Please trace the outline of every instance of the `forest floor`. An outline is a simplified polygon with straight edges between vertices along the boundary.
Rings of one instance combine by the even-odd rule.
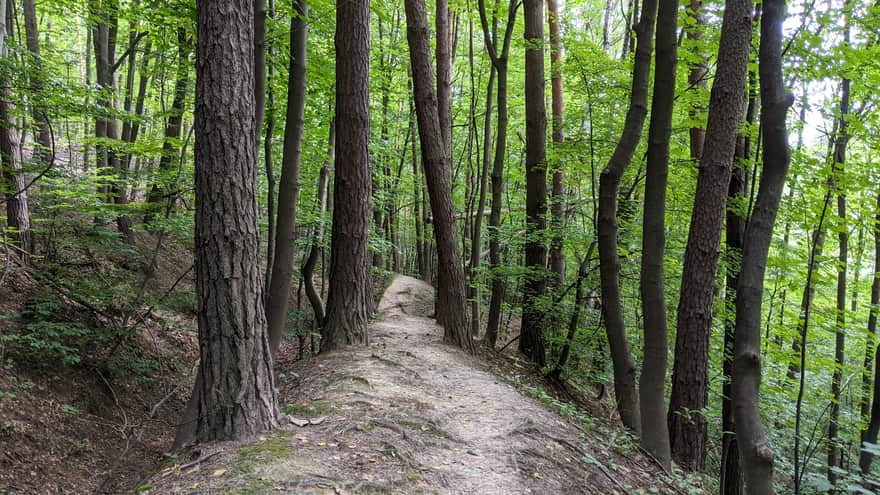
[[[144,493],[241,494],[274,493],[378,493],[569,494],[700,493],[699,487],[669,477],[634,447],[630,437],[615,427],[604,425],[545,395],[537,394],[542,401],[524,395],[511,375],[442,342],[443,330],[428,316],[432,311],[434,289],[420,280],[398,275],[384,294],[370,329],[371,344],[365,348],[347,348],[295,363],[280,372],[280,399],[285,414],[282,427],[252,444],[214,444],[166,463],[136,489]],[[566,414],[567,418],[548,407],[546,403]]]

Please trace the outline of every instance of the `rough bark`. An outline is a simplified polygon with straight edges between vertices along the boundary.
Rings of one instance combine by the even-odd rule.
[[[619,282],[620,261],[617,251],[618,226],[617,221],[620,182],[631,161],[640,140],[647,111],[650,67],[653,48],[653,35],[658,6],[657,0],[644,0],[639,23],[634,27],[637,35],[629,110],[626,115],[621,136],[608,163],[601,173],[599,183],[599,198],[597,220],[603,317],[613,363],[615,394],[619,413],[624,426],[638,433],[641,425],[635,377],[636,371],[628,340],[623,316]]]
[[[22,162],[19,132],[15,129],[14,106],[12,102],[11,81],[0,80],[0,170],[0,184],[6,205],[6,225],[13,230],[12,239],[26,254],[33,250],[31,234],[28,194],[25,189],[27,179],[22,171]],[[0,49],[0,57],[5,58],[9,56],[5,38],[13,34],[13,24],[12,5],[5,0],[0,0]],[[28,262],[28,258],[25,254],[21,261]]]
[[[443,141],[436,98],[434,94],[428,26],[424,0],[406,0],[407,37],[409,46],[413,79],[414,100],[420,139],[422,161],[431,207],[438,261],[437,283],[438,293],[437,320],[444,328],[444,341],[472,353],[476,349],[468,327],[465,300],[465,280],[458,249],[456,221],[451,191],[451,162]]]
[[[676,83],[678,0],[659,0],[658,11],[654,82],[654,92],[649,126],[644,207],[640,288],[644,321],[643,365],[640,381],[641,444],[666,471],[671,471],[671,454],[666,418],[665,384],[667,365],[667,312],[664,290],[665,217],[670,142]]]
[[[337,54],[336,79],[336,114],[344,117],[336,121],[336,144],[329,288],[326,319],[322,331],[321,352],[352,344],[364,345],[368,343],[367,327],[372,308],[372,285],[368,242],[370,218],[371,179],[369,157],[369,135],[370,19],[369,0],[355,0],[337,4],[335,45]]]
[[[551,90],[552,132],[551,138],[554,146],[561,146],[564,141],[564,131],[563,120],[564,116],[562,44],[559,23],[559,8],[557,0],[547,0],[550,38]],[[553,167],[551,194],[551,232],[549,256],[549,267],[553,275],[552,283],[557,287],[561,287],[565,282],[564,227],[565,221],[564,167],[560,160],[556,160]],[[605,21],[603,33],[607,39],[607,29],[612,3],[610,0],[606,9]]]
[[[704,152],[701,157],[693,209],[685,255],[677,319],[677,334],[668,420],[673,458],[685,469],[699,471],[704,470],[706,447],[706,422],[702,412],[708,401],[708,347],[715,287],[715,279],[737,133],[744,108],[746,82],[752,27],[752,2],[747,0],[731,0],[726,3],[719,47],[716,76],[711,90]]]
[[[784,188],[790,160],[786,114],[794,99],[785,89],[782,72],[782,26],[785,16],[785,0],[765,0],[763,4],[759,58],[759,69],[761,92],[761,124],[764,131],[763,167],[757,198],[746,231],[736,301],[736,322],[732,387],[736,435],[746,493],[757,495],[773,495],[773,471],[774,455],[763,429],[759,402],[761,374],[761,329],[763,285],[767,257],[777,213]]]
[[[205,0],[197,5],[198,40],[195,119],[196,193],[196,292],[199,302],[198,320],[200,351],[197,381],[193,394],[195,425],[183,423],[179,433],[193,428],[196,442],[248,439],[276,426],[278,409],[262,299],[262,279],[259,261],[260,249],[256,194],[256,162],[253,105],[253,33],[249,28],[253,19],[252,0]]]
[[[545,364],[545,349],[544,334],[548,321],[546,308],[542,307],[542,301],[547,289],[547,276],[546,272],[547,250],[545,239],[547,204],[546,122],[543,35],[544,17],[542,0],[523,0],[523,10],[525,25],[524,35],[526,44],[525,61],[525,94],[526,150],[525,154],[526,202],[525,281],[523,281],[522,318],[518,347],[520,351],[540,367]]]
[[[288,82],[288,91],[281,174],[279,182],[274,254],[274,258],[266,306],[269,342],[273,355],[277,354],[282,338],[286,320],[291,280],[294,272],[295,245],[296,239],[296,212],[299,193],[299,181],[306,89],[306,62],[308,27],[308,7],[304,0],[297,0],[294,5],[295,12],[291,19],[290,46],[290,62]]]
[[[519,2],[515,0],[510,1],[507,12],[507,21],[499,53],[497,40],[490,35],[484,0],[478,0],[479,12],[484,35],[484,41],[491,60],[497,71],[498,86],[496,103],[497,115],[495,150],[491,175],[491,201],[489,223],[489,238],[491,285],[491,293],[487,321],[487,328],[484,340],[493,350],[496,344],[501,316],[501,307],[506,290],[506,284],[503,275],[499,273],[502,265],[501,256],[502,247],[499,236],[503,203],[503,197],[508,115],[507,102],[507,71],[509,50]]]
[[[880,313],[880,193],[877,193],[876,206],[873,231],[875,243],[875,262],[871,292],[871,303],[867,331],[876,340],[878,316]],[[875,444],[880,430],[880,349],[874,351],[874,360],[873,395],[868,426],[862,433],[861,442]],[[869,473],[873,459],[871,452],[865,448],[860,451],[859,465],[862,473]]]

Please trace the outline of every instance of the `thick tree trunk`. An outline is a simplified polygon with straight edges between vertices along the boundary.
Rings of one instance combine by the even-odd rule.
[[[456,222],[451,193],[451,163],[444,144],[433,86],[428,23],[423,0],[406,0],[407,36],[409,45],[413,77],[414,99],[419,131],[423,166],[431,205],[438,259],[438,291],[437,320],[444,328],[444,340],[469,352],[474,352],[474,342],[468,326],[465,302],[465,281],[458,250]]]
[[[783,193],[790,160],[786,114],[793,101],[791,94],[785,91],[782,73],[782,26],[785,16],[785,0],[767,0],[763,2],[759,64],[761,92],[761,124],[764,131],[763,169],[757,197],[745,236],[740,274],[736,294],[736,322],[732,387],[736,435],[746,494],[769,495],[774,493],[773,480],[774,455],[763,429],[759,403],[761,374],[761,329],[763,286],[767,258],[780,201]],[[710,140],[707,151],[713,147]]]
[[[195,124],[196,132],[196,292],[200,302],[198,315],[200,358],[194,395],[196,425],[183,424],[181,431],[195,426],[194,439],[199,442],[252,438],[276,426],[278,409],[262,299],[262,279],[259,261],[260,251],[255,179],[257,166],[253,108],[253,40],[250,28],[253,20],[252,0],[206,0],[197,5],[198,44]]]
[[[618,226],[617,221],[619,187],[624,173],[631,161],[640,140],[647,111],[650,68],[653,48],[653,35],[658,6],[657,0],[644,0],[639,23],[635,27],[637,37],[633,73],[630,105],[625,118],[622,134],[609,161],[600,176],[599,198],[597,219],[603,318],[613,364],[615,393],[619,413],[625,427],[638,433],[641,425],[635,377],[636,371],[626,332],[622,309],[619,281],[620,260],[617,251]]]
[[[649,127],[644,207],[642,254],[640,286],[644,319],[644,358],[640,382],[641,444],[667,471],[671,473],[671,453],[666,418],[665,384],[667,365],[667,312],[664,289],[665,213],[670,141],[676,84],[678,0],[659,0],[656,34],[656,58],[654,80],[654,93]]]
[[[726,3],[719,47],[717,69],[710,97],[705,145],[701,158],[694,204],[685,256],[678,310],[676,344],[668,419],[673,458],[685,469],[699,471],[704,470],[707,431],[705,417],[701,414],[708,401],[708,348],[718,257],[738,128],[743,111],[752,27],[752,2],[747,0],[731,0]]]
[[[511,0],[508,6],[507,19],[500,54],[498,50],[497,39],[493,39],[489,31],[489,26],[484,0],[477,0],[485,44],[491,60],[497,71],[498,84],[496,106],[498,112],[495,151],[491,176],[491,201],[489,223],[489,239],[491,286],[490,302],[487,319],[487,328],[484,340],[493,350],[496,345],[501,316],[501,307],[506,290],[505,277],[500,273],[502,264],[501,255],[502,248],[499,235],[503,197],[508,115],[507,102],[507,67],[509,50],[519,2],[515,0]]]
[[[564,141],[564,128],[563,123],[564,113],[562,44],[559,23],[559,8],[556,0],[547,0],[550,37],[552,132],[552,141],[555,146],[561,146]],[[554,276],[553,283],[557,288],[565,284],[564,230],[565,225],[564,174],[564,166],[558,158],[553,165],[553,171],[551,193],[551,232],[549,258],[549,267]],[[607,27],[612,3],[610,0],[606,9],[604,34],[607,39]]]
[[[524,0],[523,5],[525,28],[524,35],[526,42],[525,62],[526,168],[526,209],[525,278],[523,282],[522,319],[518,346],[520,351],[540,367],[545,363],[545,340],[544,332],[548,322],[546,308],[541,306],[547,287],[547,276],[546,272],[547,252],[545,241],[547,202],[546,122],[543,35],[544,17],[542,0]]]
[[[343,116],[336,121],[336,146],[329,288],[326,319],[322,331],[321,352],[352,344],[364,345],[368,343],[367,327],[372,309],[372,284],[368,244],[370,217],[371,182],[369,152],[370,117],[369,112],[370,45],[370,17],[369,0],[354,0],[337,4],[335,45],[337,54],[336,79],[336,115]]]
[[[22,161],[19,134],[15,127],[14,112],[10,81],[0,80],[0,131],[0,181],[6,205],[6,224],[13,230],[12,239],[24,253],[30,253],[33,249],[30,225],[30,219],[27,190],[25,190],[26,178],[22,170]],[[6,0],[0,0],[0,51],[0,58],[5,58],[9,56],[5,38],[13,34],[13,24],[12,5]],[[22,261],[29,262],[28,256],[24,254]]]
[[[295,244],[296,240],[296,211],[299,194],[299,181],[306,89],[306,62],[308,27],[308,7],[304,0],[297,0],[294,5],[295,12],[291,19],[290,48],[290,62],[288,84],[288,92],[281,175],[279,181],[277,222],[273,264],[266,306],[269,342],[272,353],[276,355],[281,343],[286,321],[291,279],[294,272]]]
[[[875,244],[875,262],[871,294],[871,303],[867,331],[876,340],[878,316],[880,313],[880,193],[877,193],[876,206],[873,231]],[[862,433],[861,443],[877,443],[878,432],[880,432],[880,349],[874,351],[874,367],[873,400],[871,406],[869,423],[867,427]],[[872,452],[863,448],[860,453],[859,464],[862,473],[869,474],[873,458]]]
[[[158,169],[159,177],[154,183],[147,197],[147,212],[143,221],[148,224],[152,221],[156,213],[161,210],[161,204],[175,201],[177,182],[171,175],[176,170],[177,144],[182,132],[182,123],[189,83],[189,64],[188,60],[191,49],[191,41],[184,28],[178,28],[177,36],[178,40],[178,62],[173,100],[165,126],[162,153],[159,160]]]

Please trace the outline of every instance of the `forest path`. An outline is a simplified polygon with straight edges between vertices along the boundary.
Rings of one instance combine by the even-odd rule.
[[[369,347],[340,349],[294,367],[299,376],[293,383],[284,384],[286,374],[281,375],[281,400],[294,399],[284,409],[292,423],[261,443],[242,447],[232,456],[227,447],[192,473],[178,469],[174,484],[158,483],[155,488],[195,489],[190,493],[336,493],[587,494],[637,493],[635,487],[657,485],[657,470],[642,456],[626,446],[630,443],[621,432],[602,426],[586,433],[493,374],[476,358],[442,342],[443,329],[426,316],[432,311],[434,288],[412,277],[396,276],[380,303],[376,320],[371,325]],[[168,477],[168,469],[153,480]]]

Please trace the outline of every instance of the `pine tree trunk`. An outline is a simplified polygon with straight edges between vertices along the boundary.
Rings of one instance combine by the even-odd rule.
[[[793,101],[791,94],[785,91],[782,73],[782,26],[785,16],[785,0],[768,0],[763,3],[759,57],[759,68],[761,91],[761,123],[764,133],[763,168],[757,197],[744,239],[742,260],[736,295],[736,322],[732,387],[736,435],[746,493],[757,495],[769,495],[774,493],[773,480],[774,455],[763,429],[760,411],[761,351],[761,329],[763,286],[767,258],[780,201],[783,193],[790,160],[786,114]],[[707,152],[714,145],[708,141]],[[751,7],[751,2],[742,2]],[[713,112],[710,105],[710,120]]]
[[[276,355],[281,343],[286,321],[291,280],[294,272],[294,265],[296,236],[296,211],[299,194],[299,181],[306,89],[306,62],[308,27],[308,7],[304,0],[297,0],[294,5],[295,13],[291,18],[290,49],[290,63],[288,83],[288,92],[281,173],[278,192],[278,206],[273,265],[266,306],[269,342],[272,353]]]
[[[341,116],[336,123],[336,144],[329,288],[326,319],[322,331],[321,352],[328,351],[344,345],[365,345],[369,342],[367,328],[372,308],[372,284],[368,243],[370,219],[371,182],[369,148],[370,120],[369,105],[370,53],[370,17],[369,0],[355,0],[337,4],[335,45],[337,54],[336,77],[336,114]]]
[[[547,203],[546,121],[543,36],[544,17],[543,12],[543,0],[524,0],[523,5],[525,28],[524,35],[526,42],[525,65],[526,171],[526,235],[521,327],[518,345],[520,351],[540,367],[545,364],[545,328],[548,322],[546,309],[540,304],[547,290],[547,248],[545,242]]]
[[[642,254],[640,285],[644,323],[643,369],[640,378],[640,390],[641,444],[660,464],[666,471],[671,472],[671,453],[666,418],[665,383],[667,367],[667,312],[664,287],[665,218],[670,139],[676,86],[678,0],[659,0],[656,33],[656,58],[654,80],[654,93],[649,126],[644,207]]]
[[[715,279],[737,133],[743,112],[752,26],[752,1],[732,0],[726,3],[718,55],[717,70],[710,97],[705,145],[701,158],[693,209],[685,255],[677,319],[676,345],[668,419],[673,458],[686,470],[704,471],[707,429],[702,410],[706,407],[708,398],[708,347],[715,287]]]
[[[427,17],[423,0],[406,0],[407,36],[409,45],[413,77],[414,99],[421,145],[422,160],[433,217],[438,260],[438,289],[437,320],[444,328],[444,340],[469,352],[474,352],[474,342],[468,327],[465,300],[465,281],[458,250],[456,221],[451,192],[451,162],[443,141],[437,103],[434,93]]]
[[[637,36],[630,103],[625,119],[623,131],[610,160],[601,174],[600,181],[597,219],[603,318],[613,364],[615,393],[619,413],[625,427],[638,434],[641,424],[635,379],[636,371],[626,332],[621,300],[619,281],[620,260],[617,251],[618,223],[618,197],[621,180],[631,161],[640,140],[647,111],[649,80],[653,43],[653,35],[658,6],[657,0],[644,0],[639,23],[635,27]]]
[[[196,293],[200,302],[198,315],[200,359],[193,397],[196,421],[194,425],[183,423],[181,431],[193,428],[196,442],[248,439],[276,426],[278,409],[262,299],[262,279],[259,261],[260,250],[255,180],[257,166],[253,106],[253,41],[251,27],[253,16],[251,0],[207,0],[197,5],[198,48],[195,121],[196,191]]]

